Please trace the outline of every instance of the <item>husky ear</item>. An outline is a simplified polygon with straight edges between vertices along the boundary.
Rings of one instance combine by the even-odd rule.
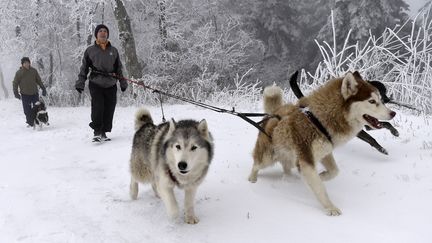
[[[198,125],[198,130],[202,136],[208,139],[209,137],[209,133],[207,123],[205,119],[204,119],[200,121]]]
[[[356,71],[353,73],[353,77],[354,76],[356,80],[363,80],[363,79],[358,71]]]
[[[171,119],[169,122],[169,128],[167,134],[169,135],[173,133],[176,127],[176,123],[174,119]]]
[[[352,96],[356,94],[358,90],[358,83],[356,79],[352,73],[350,72],[348,72],[345,76],[342,82],[341,91],[341,93],[343,97],[345,100]],[[357,73],[359,76],[358,72],[354,72]]]

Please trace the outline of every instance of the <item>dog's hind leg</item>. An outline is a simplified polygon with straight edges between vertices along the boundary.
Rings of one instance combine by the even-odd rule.
[[[338,173],[338,168],[336,164],[333,156],[331,152],[330,154],[324,157],[321,162],[325,168],[325,171],[321,172],[319,175],[320,177],[323,181],[327,181],[334,178]]]
[[[309,162],[304,161],[306,160],[300,160],[300,171],[302,176],[317,198],[326,210],[327,211],[327,215],[332,216],[337,216],[341,214],[341,210],[334,206],[330,200],[327,193],[324,185],[314,166]]]
[[[257,181],[258,171],[262,169],[269,166],[274,163],[274,162],[270,153],[268,152],[264,152],[266,153],[262,154],[262,158],[257,158],[260,156],[255,154],[254,155],[254,163],[250,174],[248,178],[248,179],[251,183],[255,183]]]
[[[197,187],[192,187],[188,188],[185,188],[184,211],[185,209],[185,222],[189,224],[195,224],[199,222],[199,219],[195,216],[194,207],[194,202],[197,189]]]
[[[293,160],[292,159],[291,155],[288,155],[284,158],[280,158],[279,160],[281,164],[285,175],[289,176],[292,175],[292,169],[295,168],[295,164]],[[276,160],[278,160],[277,158]]]
[[[156,184],[154,183],[156,182],[152,182],[152,184],[151,182],[152,188],[154,192],[156,197],[160,198],[157,188]]]
[[[130,188],[130,197],[134,200],[138,199],[137,198],[139,187],[138,183],[137,183],[133,177],[131,177]]]

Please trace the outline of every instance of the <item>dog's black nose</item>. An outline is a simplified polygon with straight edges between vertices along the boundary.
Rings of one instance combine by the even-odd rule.
[[[180,161],[178,164],[178,168],[183,171],[184,169],[185,171],[187,167],[187,163],[184,161]]]

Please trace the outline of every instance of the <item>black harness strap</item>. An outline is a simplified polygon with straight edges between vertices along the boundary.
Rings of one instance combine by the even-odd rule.
[[[312,123],[320,130],[331,143],[333,143],[332,140],[332,139],[329,133],[326,129],[318,119],[309,109],[308,107],[300,107],[301,110]]]

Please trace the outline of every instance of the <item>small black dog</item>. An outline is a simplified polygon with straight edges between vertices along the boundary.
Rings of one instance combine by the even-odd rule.
[[[362,130],[357,135],[357,137],[364,141],[368,143],[382,153],[388,155],[387,150],[382,147],[373,137],[369,135],[366,131]],[[380,93],[383,103],[388,103],[392,101],[386,94],[387,90],[383,83],[378,81],[370,81],[368,82],[377,88]],[[304,96],[297,83],[298,71],[296,71],[290,78],[290,83],[291,89],[295,95],[299,99]],[[395,136],[399,136],[398,130],[392,126],[389,122],[380,122],[382,127],[388,129]],[[372,128],[366,126],[366,130],[372,130]]]
[[[38,101],[33,105],[32,110],[32,120],[34,121],[33,128],[34,129],[36,129],[36,125],[40,126],[39,127],[39,129],[42,129],[43,124],[48,125],[49,125],[49,121],[48,114],[46,110],[46,106],[44,102],[40,101]]]

